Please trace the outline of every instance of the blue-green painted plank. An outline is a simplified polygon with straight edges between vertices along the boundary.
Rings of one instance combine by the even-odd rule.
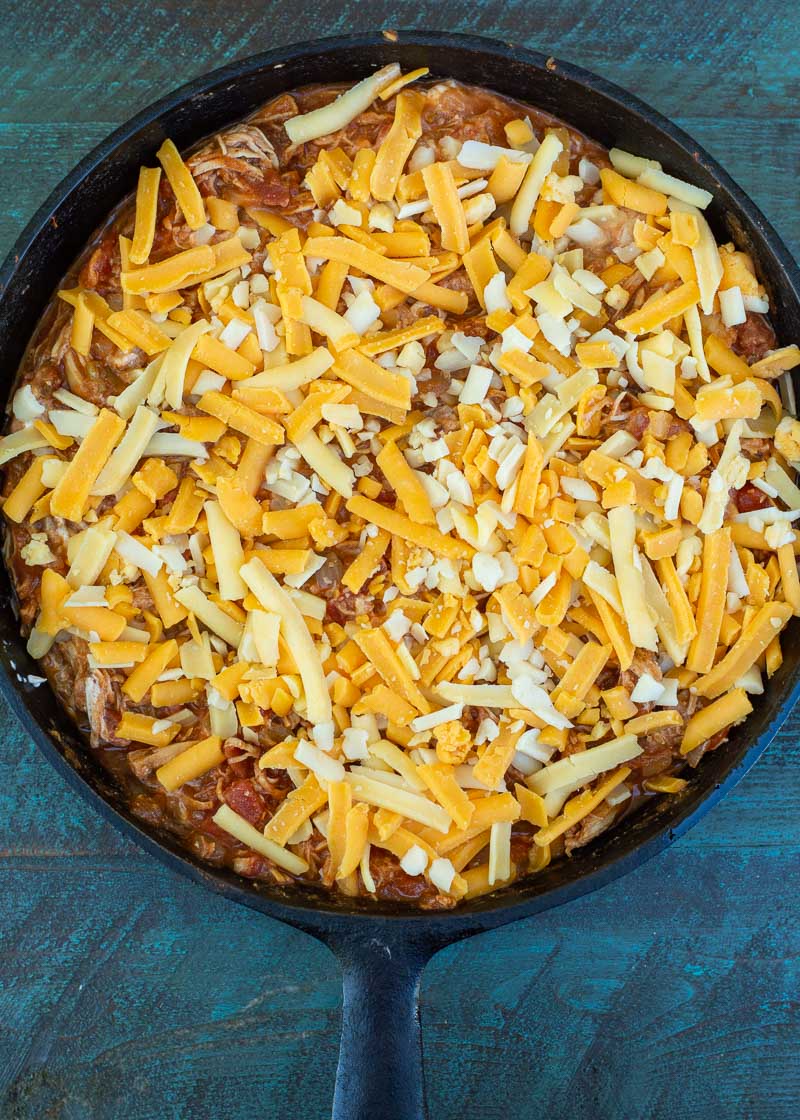
[[[429,967],[422,986],[431,1116],[576,1120],[795,1120],[800,1100],[796,1054],[800,1027],[798,864],[799,718],[794,717],[763,760],[728,799],[667,853],[606,890],[556,911],[447,949]],[[18,1120],[241,1118],[265,1115],[320,1120],[329,1113],[340,1015],[339,972],[328,950],[297,933],[199,891],[140,852],[72,795],[0,705],[0,874],[0,1115]],[[759,204],[795,251],[800,247],[800,215],[797,211],[800,16],[795,5],[734,0],[696,12],[673,0],[655,6],[624,0],[595,5],[447,1],[427,6],[385,3],[293,4],[289,19],[280,8],[208,0],[190,6],[134,0],[100,9],[86,0],[20,0],[2,14],[0,136],[0,252],[5,252],[28,217],[75,162],[122,120],[174,86],[224,62],[310,34],[337,34],[413,25],[467,31],[513,40],[586,66],[631,89],[682,125],[712,152]]]

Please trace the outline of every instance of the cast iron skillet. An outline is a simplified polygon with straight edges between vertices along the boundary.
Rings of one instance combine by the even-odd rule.
[[[535,914],[593,890],[636,867],[682,834],[730,789],[755,762],[790,711],[800,691],[798,629],[785,644],[785,660],[752,715],[724,747],[705,758],[681,797],[653,801],[618,829],[530,879],[446,913],[426,913],[364,900],[342,900],[310,890],[275,890],[200,863],[165,832],[147,827],[132,817],[113,782],[92,758],[47,685],[37,685],[27,679],[39,669],[25,653],[5,568],[0,574],[0,690],[36,743],[67,781],[111,822],[163,862],[211,890],[324,940],[338,956],[344,972],[343,1032],[333,1109],[335,1120],[409,1120],[425,1116],[418,996],[421,970],[435,952],[448,943]],[[166,135],[183,147],[239,119],[275,95],[307,83],[354,81],[392,60],[406,70],[425,64],[434,74],[481,85],[553,113],[609,147],[618,146],[661,160],[667,170],[714,192],[710,218],[718,236],[752,252],[769,293],[774,324],[782,341],[800,338],[800,273],[767,220],[710,156],[671,123],[625,91],[581,69],[516,46],[475,37],[412,31],[318,41],[259,54],[201,77],[141,112],[90,153],[56,190],[32,219],[0,271],[0,358],[9,388],[28,340],[56,284],[108,213],[134,188],[140,163],[149,162]]]

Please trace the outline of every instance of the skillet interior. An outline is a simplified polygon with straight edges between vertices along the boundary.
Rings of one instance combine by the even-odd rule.
[[[167,134],[183,147],[244,116],[277,93],[308,83],[356,80],[389,61],[399,61],[405,69],[427,64],[433,73],[488,87],[553,113],[609,147],[615,145],[660,159],[668,170],[713,192],[709,217],[719,240],[734,240],[755,257],[757,272],[770,293],[772,319],[780,340],[800,338],[800,273],[773,230],[747,197],[704,152],[675,127],[628,94],[586,72],[523,49],[473,37],[398,32],[396,42],[384,36],[326,40],[255,56],[203,77],[145,110],[92,152],[56,190],[30,222],[0,272],[0,351],[7,395],[26,344],[56,284],[104,218],[135,185],[139,165],[148,160]],[[758,758],[800,694],[800,625],[790,624],[784,662],[752,715],[722,748],[704,758],[683,795],[654,800],[597,841],[532,878],[448,912],[418,912],[397,904],[342,900],[308,889],[287,891],[263,886],[198,862],[163,831],[146,828],[132,818],[111,779],[87,750],[46,684],[35,685],[39,667],[28,657],[13,609],[8,575],[3,567],[0,582],[0,688],[34,740],[78,792],[89,798],[101,813],[155,855],[211,889],[311,932],[323,932],[336,914],[359,926],[367,916],[385,918],[384,927],[424,928],[441,942],[535,913],[593,889],[633,868],[686,830],[724,794]]]

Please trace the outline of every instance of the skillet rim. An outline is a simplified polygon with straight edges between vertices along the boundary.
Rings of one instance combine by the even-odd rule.
[[[213,868],[195,858],[169,833],[148,829],[123,805],[101,791],[59,750],[54,737],[25,703],[25,690],[5,650],[0,662],[0,691],[34,742],[65,779],[107,820],[161,862],[216,893],[323,938],[343,928],[346,933],[372,932],[381,924],[386,935],[425,939],[439,944],[530,916],[589,893],[625,874],[670,845],[710,810],[743,776],[760,757],[800,697],[800,668],[778,689],[771,705],[766,694],[753,716],[769,706],[773,714],[762,731],[729,764],[722,779],[705,791],[697,781],[643,824],[643,838],[636,839],[636,819],[573,859],[573,865],[595,863],[585,874],[576,873],[562,883],[539,889],[547,872],[521,880],[502,891],[462,904],[452,911],[421,911],[405,904],[378,904],[363,900],[341,900],[312,888],[269,889],[223,868]],[[352,36],[333,36],[256,53],[201,75],[142,109],[92,149],[52,191],[20,233],[0,270],[0,306],[15,274],[56,212],[91,174],[102,168],[133,136],[200,95],[209,94],[242,77],[306,58],[335,57],[342,50],[451,47],[496,60],[506,59],[538,71],[545,70],[612,101],[627,117],[639,118],[680,148],[715,180],[733,216],[743,215],[747,225],[756,230],[779,275],[778,290],[800,307],[800,271],[770,222],[718,163],[685,132],[633,94],[583,68],[513,43],[474,35],[412,30]],[[570,866],[561,860],[552,869]]]

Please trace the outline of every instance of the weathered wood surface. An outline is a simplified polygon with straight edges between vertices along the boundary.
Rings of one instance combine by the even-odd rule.
[[[789,1119],[800,1109],[800,1015],[798,815],[798,716],[740,788],[667,854],[591,898],[447,950],[429,967],[422,987],[431,1116],[576,1120]],[[202,893],[144,855],[72,797],[3,709],[0,770],[0,1115],[11,1119],[172,1120],[211,1116],[320,1120],[330,1112],[340,1009],[339,974],[327,950],[295,932]],[[634,90],[696,135],[752,195],[796,251],[800,245],[797,193],[800,18],[796,5],[637,3],[620,0],[602,5],[500,3],[415,5],[293,3],[290,8],[217,2],[108,3],[18,0],[0,18],[0,249],[4,253],[37,205],[76,160],[126,117],[184,80],[231,59],[302,37],[412,25],[467,31],[518,41],[580,63]]]

